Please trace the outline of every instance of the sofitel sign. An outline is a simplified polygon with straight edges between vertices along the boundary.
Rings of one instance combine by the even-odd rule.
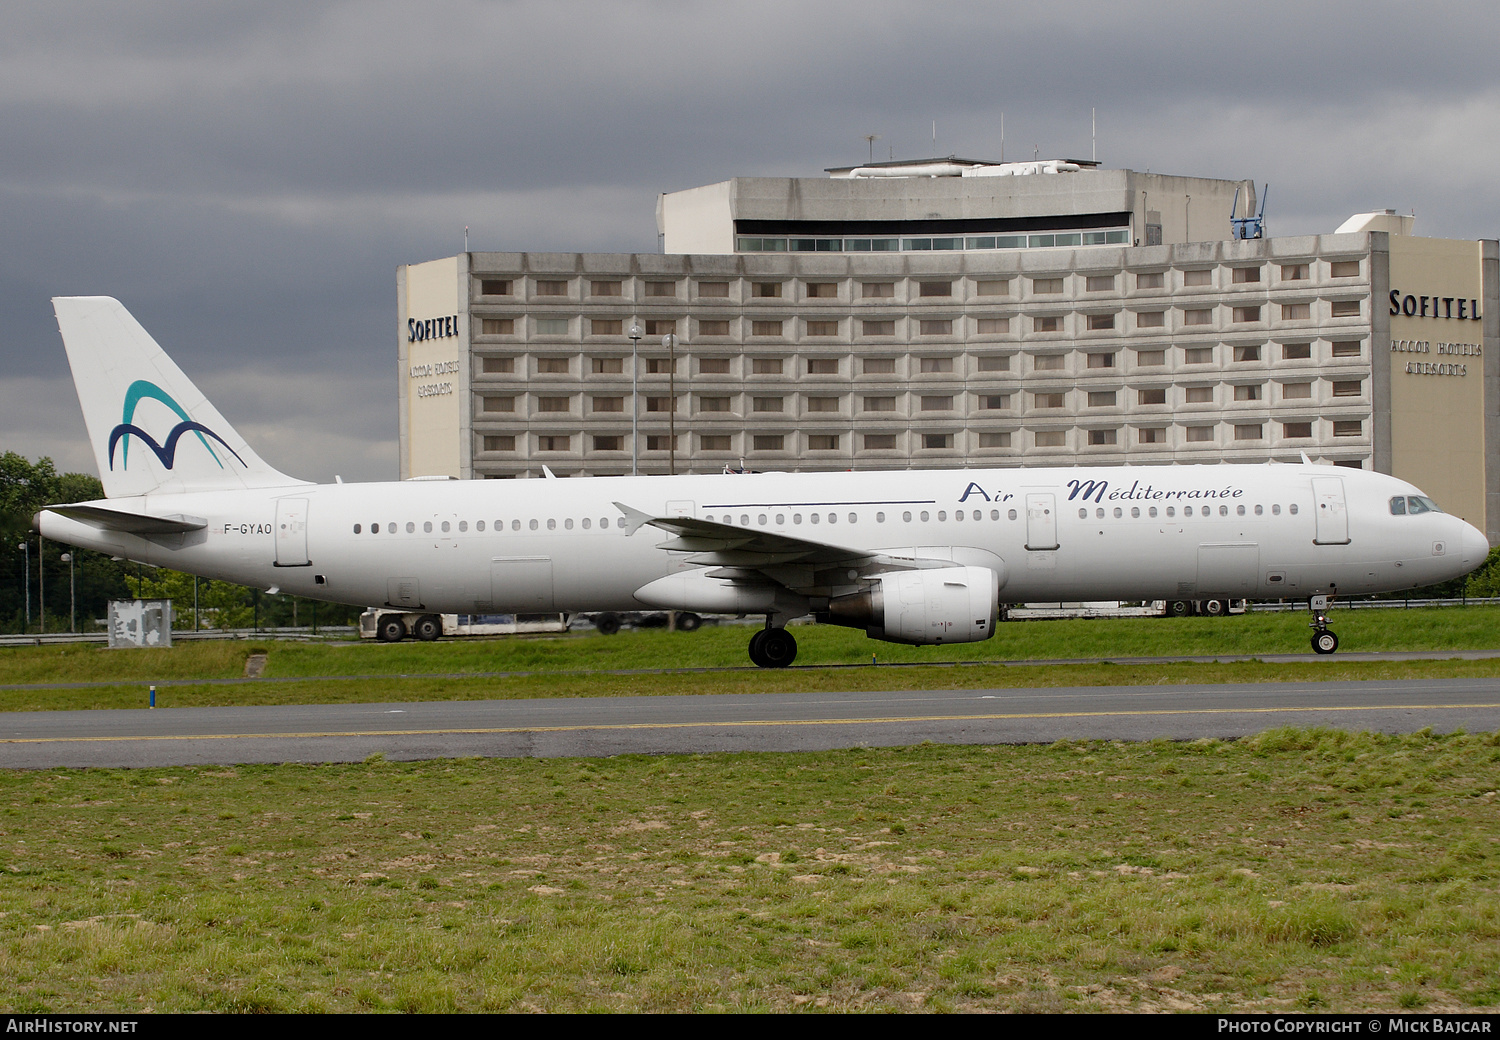
[[[1482,320],[1477,299],[1404,294],[1398,289],[1392,289],[1389,294],[1391,316],[1424,317],[1466,320]]]
[[[408,342],[414,342],[458,336],[458,315],[452,315],[424,320],[408,318]]]

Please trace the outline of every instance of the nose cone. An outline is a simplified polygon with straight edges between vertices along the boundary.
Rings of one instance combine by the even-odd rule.
[[[1468,569],[1473,569],[1484,563],[1490,551],[1490,545],[1485,535],[1471,524],[1463,523],[1463,531],[1460,539],[1463,558]]]

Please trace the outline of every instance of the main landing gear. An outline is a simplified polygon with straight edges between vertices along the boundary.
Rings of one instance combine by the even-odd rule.
[[[1331,655],[1338,649],[1339,641],[1335,633],[1328,629],[1326,613],[1329,597],[1325,596],[1315,596],[1310,598],[1310,608],[1314,619],[1310,625],[1314,630],[1311,640],[1312,649],[1319,655]]]
[[[767,627],[756,632],[751,638],[749,644],[749,655],[752,663],[763,668],[783,668],[789,666],[795,659],[797,652],[797,645],[793,636],[783,628],[770,627],[769,619]]]

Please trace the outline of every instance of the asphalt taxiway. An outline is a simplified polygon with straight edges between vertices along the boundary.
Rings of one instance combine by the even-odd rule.
[[[0,768],[117,767],[359,761],[377,752],[397,761],[447,757],[588,757],[634,754],[825,750],[856,746],[1029,743],[1072,739],[1233,738],[1284,725],[1393,732],[1500,729],[1500,678],[1422,680],[682,696],[30,712],[0,713]]]

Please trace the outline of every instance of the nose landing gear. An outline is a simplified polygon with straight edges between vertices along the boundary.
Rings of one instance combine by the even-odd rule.
[[[1310,598],[1310,607],[1313,617],[1310,627],[1314,629],[1311,639],[1312,648],[1318,655],[1331,655],[1337,650],[1339,643],[1337,635],[1327,628],[1326,612],[1330,596],[1315,596]]]

